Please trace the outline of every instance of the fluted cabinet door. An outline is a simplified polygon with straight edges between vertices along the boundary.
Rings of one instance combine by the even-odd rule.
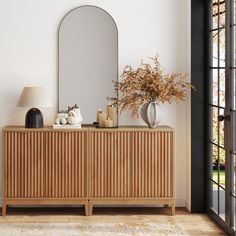
[[[7,206],[16,205],[85,205],[85,215],[91,215],[93,206],[106,204],[113,205],[146,205],[165,204],[171,207],[172,216],[175,214],[175,201],[173,191],[173,142],[174,130],[169,127],[160,127],[156,129],[127,127],[115,129],[108,129],[86,128],[66,130],[61,129],[55,130],[51,128],[35,129],[28,129],[21,127],[5,127],[3,131],[3,144],[4,156],[3,167],[4,177],[3,182],[2,215],[6,214]]]
[[[86,166],[87,146],[87,132],[46,132],[45,135],[45,165],[46,167],[44,171],[46,180],[45,184],[46,194],[49,197],[60,198],[64,198],[83,197],[87,196],[87,182],[86,173],[87,164]]]
[[[6,132],[4,137],[5,141],[5,147],[4,149],[5,153],[4,157],[5,159],[4,163],[7,168],[4,168],[5,184],[5,189],[4,193],[6,198],[26,198],[43,197],[45,194],[45,185],[44,187],[45,178],[44,171],[45,167],[44,144],[44,132]]]
[[[130,186],[130,174],[129,170],[130,160],[129,158],[130,154],[130,132],[125,132],[100,131],[98,132],[91,132],[91,173],[92,171],[91,179],[91,197],[130,197],[130,192],[129,190]]]
[[[5,132],[4,135],[4,159],[5,157],[4,163],[5,189],[4,193],[6,198],[64,198],[83,197],[87,196],[86,160],[87,152],[87,132],[47,132],[31,131],[29,132]]]
[[[132,149],[130,169],[131,175],[131,197],[173,197],[173,132],[166,132],[132,132],[131,139],[131,145]]]

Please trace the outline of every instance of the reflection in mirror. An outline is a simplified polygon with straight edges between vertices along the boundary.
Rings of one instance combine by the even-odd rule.
[[[59,29],[59,110],[65,110],[69,106],[76,104],[78,104],[81,110],[84,124],[92,124],[96,119],[96,112],[100,107],[104,109],[107,104],[107,97],[116,96],[114,90],[112,80],[118,80],[118,36],[117,27],[112,17],[105,11],[97,7],[91,6],[83,6],[75,9],[68,13],[64,18]]]

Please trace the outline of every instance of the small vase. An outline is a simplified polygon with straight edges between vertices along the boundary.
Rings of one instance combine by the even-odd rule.
[[[143,120],[148,126],[150,128],[156,128],[159,123],[160,123],[161,119],[162,111],[161,113],[161,108],[158,102],[155,99],[151,101],[144,104],[141,109],[141,116]]]

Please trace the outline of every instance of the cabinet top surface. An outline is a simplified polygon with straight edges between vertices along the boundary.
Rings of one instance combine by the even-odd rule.
[[[7,126],[3,128],[3,131],[13,131],[32,132],[32,131],[36,132],[40,132],[45,131],[45,132],[49,131],[60,132],[69,132],[74,131],[72,132],[78,131],[76,132],[95,131],[111,132],[126,131],[150,131],[148,132],[157,131],[174,131],[174,129],[172,127],[168,126],[159,126],[156,128],[149,128],[145,126],[120,126],[117,128],[96,128],[93,126],[86,125],[82,125],[82,128],[78,129],[71,129],[73,128],[65,129],[66,128],[58,129],[53,129],[53,127],[51,126],[46,126],[43,128],[36,129],[30,128],[26,128],[23,126]]]

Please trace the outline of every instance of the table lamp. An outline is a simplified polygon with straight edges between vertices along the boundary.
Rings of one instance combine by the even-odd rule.
[[[37,107],[51,107],[52,105],[50,99],[45,91],[43,87],[38,86],[36,87],[24,87],[23,91],[17,104],[17,107],[27,107],[32,108],[26,113],[25,122],[25,128],[42,128],[44,127],[43,116],[41,112]]]

